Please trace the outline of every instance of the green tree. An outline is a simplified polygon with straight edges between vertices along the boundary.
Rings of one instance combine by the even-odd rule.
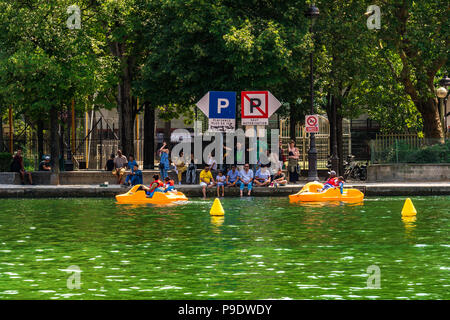
[[[436,77],[441,69],[448,70],[449,34],[450,29],[448,15],[449,11],[448,2],[440,0],[421,1],[401,0],[393,1],[376,1],[380,6],[382,14],[381,30],[374,34],[378,41],[374,41],[373,48],[377,48],[381,56],[389,67],[395,80],[403,86],[405,92],[410,98],[422,116],[424,133],[426,138],[438,139],[443,137],[444,131],[439,119],[438,102],[435,92],[438,79]],[[397,58],[401,63],[395,63]]]

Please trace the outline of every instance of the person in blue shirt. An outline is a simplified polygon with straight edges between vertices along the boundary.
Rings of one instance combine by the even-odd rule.
[[[131,185],[133,186],[139,184],[143,184],[143,179],[142,172],[143,171],[139,170],[138,163],[134,164],[132,173],[130,174],[131,176]]]
[[[256,186],[267,186],[269,185],[271,181],[271,177],[270,172],[267,168],[266,165],[261,165],[261,168],[257,170],[254,181]]]
[[[252,195],[251,194],[253,178],[254,178],[253,172],[250,168],[249,164],[247,162],[244,166],[243,170],[240,171],[239,176],[240,182],[241,180],[240,187],[240,195],[242,198],[244,189],[247,185],[248,192],[248,196]]]
[[[127,176],[125,181],[124,184],[125,186],[129,186],[133,177],[134,167],[137,166],[137,162],[135,160],[133,155],[129,155],[129,160],[127,166],[131,171],[130,172]]]
[[[343,189],[345,180],[344,179],[342,176],[339,176],[338,179],[338,183],[341,195],[342,193],[343,195]]]
[[[231,168],[232,169],[228,171],[226,178],[226,185],[229,186],[233,187],[234,186],[239,186],[240,182],[239,176],[239,172],[236,168],[236,165],[232,165]]]
[[[170,167],[169,158],[169,150],[165,141],[162,146],[159,150],[158,152],[160,153],[160,162],[159,166],[161,179],[165,179],[168,175],[167,171],[168,171]]]

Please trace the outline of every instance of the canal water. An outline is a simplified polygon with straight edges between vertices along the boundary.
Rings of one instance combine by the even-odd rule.
[[[412,197],[413,202],[418,212],[416,219],[402,220],[400,212],[405,199],[401,197],[379,197],[367,198],[362,205],[331,203],[316,205],[290,204],[287,198],[224,198],[222,203],[226,213],[224,218],[211,217],[208,213],[214,199],[204,200],[195,199],[187,204],[166,207],[119,205],[112,199],[0,199],[0,299],[450,299],[450,197],[438,197]]]

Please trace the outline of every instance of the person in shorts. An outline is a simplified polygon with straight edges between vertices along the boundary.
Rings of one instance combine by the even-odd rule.
[[[126,157],[122,154],[121,150],[117,150],[117,155],[114,159],[114,168],[112,172],[112,174],[117,176],[117,184],[119,184],[120,186],[124,173],[125,175],[127,163],[128,161]]]
[[[224,197],[224,187],[226,183],[226,176],[224,176],[222,171],[220,170],[216,178],[217,190],[217,196],[220,197],[220,189],[222,189],[222,197]]]
[[[206,188],[209,187],[213,187],[215,183],[214,179],[210,170],[210,166],[209,165],[205,165],[205,169],[200,172],[200,185],[202,188],[203,198],[206,199]]]

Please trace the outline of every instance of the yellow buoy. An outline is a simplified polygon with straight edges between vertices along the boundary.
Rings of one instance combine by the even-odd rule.
[[[215,199],[210,211],[210,215],[217,216],[223,216],[224,214],[225,213],[220,201],[217,197],[216,199]]]
[[[410,198],[407,198],[405,202],[401,214],[402,212],[402,216],[414,216],[418,213],[417,212]]]

